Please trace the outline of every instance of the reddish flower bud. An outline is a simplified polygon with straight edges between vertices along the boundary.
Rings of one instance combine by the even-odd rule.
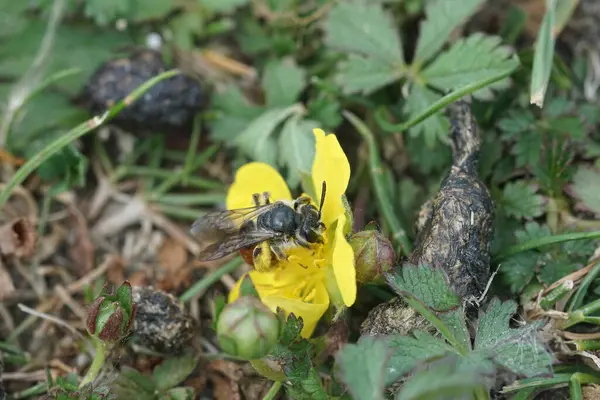
[[[354,234],[350,237],[349,242],[354,251],[357,281],[364,283],[372,282],[373,281],[392,268],[395,261],[395,256],[393,248],[389,240],[383,236],[380,232],[373,230],[366,230]]]
[[[136,307],[132,300],[132,291],[130,283],[126,280],[119,288],[116,293],[108,295],[107,285],[105,285],[99,296],[91,305],[88,310],[88,316],[86,322],[87,329],[90,334],[104,341],[118,341],[128,334],[135,314]]]

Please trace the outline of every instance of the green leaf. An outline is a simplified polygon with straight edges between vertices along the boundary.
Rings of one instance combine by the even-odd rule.
[[[478,33],[474,33],[468,37],[457,40],[450,49],[444,52],[422,71],[421,77],[429,84],[441,89],[452,90],[479,81],[485,80],[508,71],[514,70],[519,64],[518,60],[512,57],[509,49],[501,46],[501,37],[488,36]],[[505,82],[499,81],[487,86],[489,88],[505,86]]]
[[[498,121],[498,126],[503,133],[501,137],[509,139],[514,138],[519,134],[527,131],[531,131],[535,124],[535,118],[528,110],[510,110],[507,117]]]
[[[543,344],[537,337],[537,330],[541,328],[542,323],[531,323],[516,329],[510,329],[510,321],[517,309],[517,303],[511,300],[503,303],[498,299],[494,298],[479,319],[475,341],[475,351],[492,358],[495,363],[516,374],[531,377],[552,373],[552,357]]]
[[[465,358],[455,355],[450,355],[439,361],[429,369],[415,374],[403,384],[401,391],[395,397],[396,400],[405,400],[438,399],[442,394],[444,398],[457,399],[469,398],[464,396],[473,392],[475,388],[481,386],[482,382],[486,380],[486,374],[489,374],[489,369],[483,368],[481,363],[473,363],[465,362]]]
[[[559,257],[559,259],[550,261],[543,267],[538,275],[539,280],[548,285],[549,285],[580,268],[580,264],[568,259],[568,257]]]
[[[321,127],[325,130],[332,130],[340,125],[342,120],[341,107],[340,103],[336,96],[319,91],[316,95],[316,97],[311,99],[307,105],[308,111],[308,117],[320,122]]]
[[[518,242],[524,242],[538,239],[552,235],[552,233],[547,225],[541,225],[534,221],[530,221],[525,224],[524,229],[515,231],[515,236]],[[543,252],[543,246],[537,249]],[[573,243],[571,242],[565,242],[568,243]]]
[[[356,53],[384,62],[392,66],[396,65],[400,67],[404,66],[404,60],[400,38],[396,29],[396,25],[390,15],[384,11],[381,5],[358,0],[353,0],[346,2],[339,2],[330,10],[324,23],[325,37],[325,43],[330,47],[343,52]]]
[[[540,153],[542,148],[543,143],[541,134],[537,132],[526,132],[518,140],[513,148],[513,152],[516,158],[516,167],[533,166],[537,165],[539,163],[541,155]]]
[[[213,95],[213,101],[212,105],[214,109],[219,111],[219,116],[211,123],[211,131],[214,139],[230,142],[237,136],[244,131],[251,121],[260,116],[264,109],[250,104],[239,89],[233,85],[228,87],[222,92]]]
[[[279,150],[280,164],[284,165],[288,168],[287,181],[289,187],[294,188],[300,183],[300,177],[302,173],[311,173],[312,165],[315,153],[315,137],[312,130],[320,126],[316,121],[306,120],[301,120],[301,116],[293,116],[286,121],[282,129],[279,139]]]
[[[419,307],[418,311],[443,334],[446,339],[454,345],[463,347],[465,350],[470,348],[470,340],[464,317],[464,313],[460,298],[450,289],[448,278],[445,272],[438,268],[434,268],[424,265],[416,266],[404,263],[402,270],[388,276],[388,284],[407,300],[412,307]],[[433,312],[443,324],[441,327],[429,313]],[[409,298],[413,295],[415,299],[423,304],[420,306]],[[423,305],[429,310],[422,309]]]
[[[387,344],[391,352],[391,354],[386,366],[385,386],[389,385],[393,383],[398,379],[414,369],[418,365],[427,360],[439,358],[447,353],[456,353],[455,349],[444,341],[429,334],[421,331],[414,331],[411,336],[391,335],[387,337]]]
[[[335,80],[342,88],[343,93],[347,94],[360,93],[367,95],[401,78],[403,74],[402,70],[390,65],[383,63],[379,60],[369,57],[354,54],[350,54],[347,59],[339,63],[338,70]]]
[[[429,149],[433,148],[438,139],[443,139],[447,136],[450,124],[448,120],[440,110],[438,112],[410,128],[409,133],[413,136],[423,135],[426,145]],[[419,115],[435,102],[442,97],[426,87],[419,84],[412,84],[405,105],[405,111],[408,115],[408,120],[411,120]]]
[[[173,36],[173,43],[185,50],[192,50],[195,45],[195,36],[203,32],[204,24],[204,20],[202,14],[195,12],[187,12],[175,16],[170,20],[168,24]]]
[[[27,2],[8,0],[0,0],[0,9],[3,11],[0,14],[0,39],[4,40],[9,37],[16,35],[23,31],[27,25],[28,21],[25,13],[31,5]]]
[[[531,186],[527,185],[521,181],[507,183],[504,188],[501,203],[504,212],[508,215],[517,218],[532,218],[539,217],[543,212],[543,198],[536,194],[536,190]]]
[[[286,390],[292,399],[299,400],[330,400],[329,396],[323,387],[319,373],[314,368],[310,368],[308,374],[304,379],[292,381],[292,385],[286,385]]]
[[[155,383],[157,390],[164,391],[173,388],[185,380],[192,372],[196,367],[198,360],[196,357],[189,355],[183,355],[185,356],[170,358],[164,361],[153,370],[153,380]]]
[[[292,115],[302,112],[301,105],[296,104],[288,107],[270,109],[252,121],[235,139],[235,144],[250,157],[254,160],[264,162],[273,166],[277,166],[277,143],[271,136],[279,124]]]
[[[428,2],[425,9],[426,19],[420,23],[420,31],[414,58],[414,62],[423,63],[427,61],[435,55],[449,38],[451,33],[470,16],[474,13],[484,0],[437,0]]]
[[[176,7],[174,0],[130,0],[132,4],[131,8],[130,19],[135,22],[141,22],[151,20],[156,20],[164,18]]]
[[[45,76],[49,76],[57,72],[71,69],[75,64],[81,72],[70,76],[55,83],[55,87],[64,91],[69,95],[76,95],[101,63],[116,56],[113,50],[134,44],[129,34],[99,29],[87,26],[79,26],[75,27],[62,25],[57,28],[52,50],[44,63]],[[33,20],[28,22],[27,27],[19,34],[19,40],[13,40],[5,42],[0,47],[0,69],[5,77],[20,77],[32,64],[45,33],[46,24],[39,21]]]
[[[154,400],[155,398],[154,394],[155,388],[153,381],[147,376],[130,367],[123,367],[117,377],[111,385],[111,391],[116,395],[118,400],[136,399],[143,400]]]
[[[162,395],[159,400],[194,400],[195,396],[195,390],[190,387],[179,387],[170,390]]]
[[[536,41],[532,71],[530,91],[530,103],[542,107],[549,81],[553,65],[554,49],[555,36],[553,30],[555,23],[557,0],[546,0],[547,9],[540,26]]]
[[[509,257],[503,261],[500,267],[500,272],[504,282],[509,285],[512,292],[515,293],[520,293],[523,289],[531,280],[534,276],[536,267],[537,267],[541,257],[539,253],[535,251],[528,251],[526,252],[522,252]]]
[[[262,84],[266,97],[266,105],[268,108],[281,107],[286,107],[295,103],[306,85],[306,71],[296,65],[293,59],[284,59],[282,60],[274,60],[268,63],[265,67]]]
[[[199,5],[203,7],[208,11],[215,13],[232,13],[235,9],[248,4],[249,0],[197,0]]]
[[[581,201],[586,208],[587,208],[596,214],[600,214],[600,190],[597,189],[600,187],[600,172],[594,169],[583,167],[579,167],[573,178],[572,190],[575,198]]]
[[[383,392],[385,381],[387,364],[391,353],[384,340],[379,338],[369,337],[364,337],[356,344],[346,344],[335,356],[336,360],[341,372],[341,378],[348,388],[354,399],[364,399],[383,400]]]
[[[105,26],[119,18],[128,16],[132,5],[130,0],[86,0],[84,11],[86,16],[92,18],[98,25]]]

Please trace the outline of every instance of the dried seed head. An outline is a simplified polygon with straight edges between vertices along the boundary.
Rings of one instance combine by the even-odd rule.
[[[133,332],[141,344],[155,351],[166,354],[179,354],[190,344],[194,331],[194,321],[177,298],[166,292],[150,287],[133,287],[133,299],[137,306],[137,310],[133,325]]]

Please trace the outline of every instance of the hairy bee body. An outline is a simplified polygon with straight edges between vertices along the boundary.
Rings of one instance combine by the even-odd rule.
[[[317,243],[323,243],[323,235],[325,227],[321,220],[321,210],[324,199],[325,185],[323,185],[320,209],[311,204],[310,198],[303,196],[291,201],[278,200],[274,202],[270,202],[268,193],[263,193],[262,204],[259,193],[254,195],[255,207],[214,212],[208,214],[194,222],[190,231],[204,247],[199,256],[200,260],[207,261],[221,258],[236,251],[240,251],[242,256],[247,262],[251,262],[258,271],[267,271],[273,268],[278,260],[284,260],[288,258],[286,252],[291,248],[300,246],[308,248]]]

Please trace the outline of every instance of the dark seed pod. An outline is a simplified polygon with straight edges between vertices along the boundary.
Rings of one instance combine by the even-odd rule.
[[[449,173],[442,182],[438,194],[434,197],[428,217],[418,234],[415,248],[407,262],[414,265],[424,264],[443,269],[447,273],[452,288],[461,297],[466,299],[479,298],[483,292],[490,277],[490,247],[493,234],[494,204],[489,192],[477,174],[477,166],[480,144],[480,140],[470,106],[465,100],[461,100],[450,107],[452,116],[452,129],[451,133],[453,156],[453,163]]]
[[[180,74],[157,83],[143,96],[127,107],[112,121],[126,129],[133,129],[166,130],[190,126],[194,117],[206,104],[206,98],[204,90],[198,81],[186,75]],[[92,113],[99,114],[123,99],[139,86],[148,80],[169,69],[164,63],[160,54],[150,50],[144,50],[138,52],[130,57],[112,60],[105,63],[91,77],[80,96],[80,100]]]
[[[374,336],[398,334],[401,335],[407,335],[416,330],[429,331],[434,332],[435,330],[424,317],[411,307],[405,303],[402,298],[396,297],[388,302],[379,305],[372,309],[367,317],[363,322],[360,329],[361,336]]]
[[[133,301],[137,304],[137,309],[133,324],[133,333],[139,340],[141,344],[155,351],[166,354],[177,354],[190,344],[194,331],[194,321],[188,314],[181,303],[171,294],[149,287],[134,287],[133,294]]]

